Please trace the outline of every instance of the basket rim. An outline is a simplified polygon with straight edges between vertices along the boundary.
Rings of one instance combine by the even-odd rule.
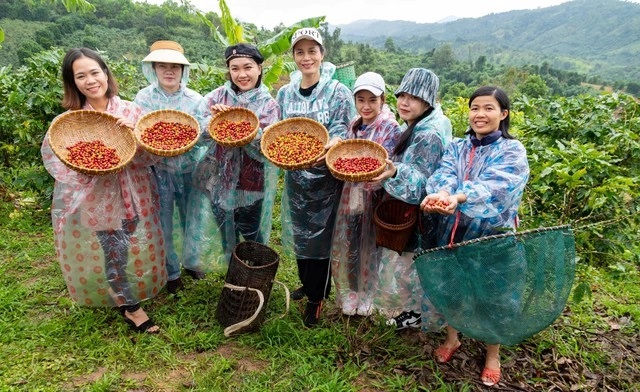
[[[234,258],[242,262],[244,268],[247,268],[253,270],[261,270],[266,268],[271,267],[275,264],[279,264],[280,260],[280,256],[275,250],[268,246],[261,243],[254,241],[247,240],[240,242],[233,248],[232,255]],[[256,246],[256,245],[264,250],[268,250],[276,256],[275,260],[270,263],[258,266],[252,266],[244,262],[241,258],[237,256],[236,251],[239,245],[246,246]],[[241,245],[246,244],[248,245]]]
[[[308,123],[322,130],[325,137],[324,144],[326,144],[329,140],[329,132],[323,124],[315,120],[305,117],[292,117],[273,123],[264,129],[260,145],[261,151],[263,155],[268,160],[276,166],[286,170],[294,170],[307,169],[313,166],[313,163],[326,154],[327,150],[323,149],[323,151],[315,156],[305,161],[294,164],[288,164],[279,162],[272,159],[267,152],[267,147],[265,140],[268,138],[264,137],[270,132],[274,132],[274,130],[297,122]]]
[[[406,229],[414,225],[418,217],[419,212],[419,206],[407,203],[401,200],[390,198],[386,200],[384,200],[376,205],[373,216],[375,224],[381,227],[392,230],[397,231]],[[407,222],[400,224],[391,224],[387,223],[379,218],[378,210],[384,203],[394,203],[399,202],[404,203],[410,205],[414,207],[411,213],[413,217]]]
[[[347,140],[342,140],[334,145],[327,151],[325,159],[326,165],[333,176],[341,180],[351,182],[364,182],[376,177],[382,173],[385,169],[387,164],[386,161],[389,157],[386,149],[378,143],[367,139],[345,139]],[[329,160],[338,149],[343,148],[353,144],[362,144],[369,145],[381,152],[383,152],[384,157],[382,160],[382,164],[376,169],[372,171],[364,173],[344,173],[337,170],[333,164]]]
[[[517,238],[533,234],[537,234],[552,231],[563,231],[568,230],[570,235],[573,235],[573,231],[570,224],[562,225],[547,227],[542,227],[516,232],[511,231],[506,233],[487,236],[477,238],[457,243],[451,245],[446,245],[424,250],[414,255],[413,260],[415,260],[420,256],[429,253],[442,250],[452,250],[471,244],[509,237],[513,237]]]
[[[218,112],[210,119],[208,126],[208,132],[212,139],[218,144],[224,147],[241,147],[251,142],[256,136],[260,127],[259,117],[250,109],[242,107],[231,107],[227,110]],[[212,128],[212,126],[218,119],[226,116],[233,112],[245,112],[256,124],[252,132],[243,138],[231,141],[227,141],[216,138]]]
[[[115,127],[128,131],[123,133],[135,145],[136,139],[131,129],[123,125],[117,124],[118,118],[106,112],[86,109],[79,109],[77,110],[69,110],[57,116],[52,122],[47,133],[48,141],[53,152],[65,165],[73,170],[83,174],[92,175],[104,175],[116,173],[120,171],[131,162],[136,153],[135,147],[128,156],[120,157],[121,162],[112,168],[103,170],[99,169],[90,169],[75,165],[68,161],[57,149],[57,144],[52,139],[56,129],[62,121],[65,121],[71,117],[87,116],[86,115],[104,118],[108,121],[113,123]]]
[[[138,143],[146,150],[151,153],[156,155],[169,157],[179,155],[188,151],[195,146],[199,139],[200,135],[200,127],[199,123],[195,117],[183,111],[174,109],[157,109],[149,112],[140,117],[136,123],[133,133]],[[186,145],[176,149],[167,150],[155,148],[144,143],[141,137],[145,129],[141,129],[141,123],[151,118],[160,116],[164,114],[173,114],[184,117],[187,121],[184,122],[196,129],[196,137],[191,142]],[[159,122],[164,120],[158,120],[154,122]],[[177,122],[175,121],[166,121],[169,122]]]

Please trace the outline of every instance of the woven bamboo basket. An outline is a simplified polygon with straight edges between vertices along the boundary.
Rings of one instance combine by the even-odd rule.
[[[270,157],[267,151],[267,147],[276,139],[280,136],[290,132],[304,132],[319,139],[324,146],[329,141],[329,134],[325,127],[320,123],[312,119],[301,117],[296,117],[283,120],[275,123],[267,127],[264,131],[261,141],[261,151],[266,158],[275,165],[286,170],[297,170],[310,168],[315,162],[319,158],[326,152],[324,150],[316,156],[305,161],[294,164],[290,164],[279,162]]]
[[[224,328],[240,324],[240,328],[234,328],[232,332],[245,332],[258,330],[263,322],[270,294],[279,263],[279,255],[273,250],[267,246],[253,241],[245,241],[236,245],[233,252],[225,280],[226,284],[222,291],[216,311],[216,319]]]
[[[387,165],[385,161],[388,157],[388,152],[379,144],[370,140],[360,139],[348,139],[340,142],[330,148],[326,156],[326,164],[333,176],[338,179],[350,182],[359,182],[368,181],[381,174]],[[335,162],[339,157],[346,158],[371,157],[380,161],[380,166],[371,172],[361,173],[348,173],[340,172],[335,166]]]
[[[195,146],[199,138],[200,132],[200,127],[198,122],[194,117],[187,113],[178,110],[168,109],[162,109],[147,113],[138,120],[134,130],[134,134],[139,144],[146,150],[155,155],[169,157],[180,155],[188,151]],[[197,132],[197,136],[186,145],[176,149],[166,150],[155,148],[144,143],[141,138],[142,133],[148,128],[161,121],[164,122],[174,122],[184,124],[195,128]]]
[[[381,246],[396,251],[400,255],[403,251],[411,237],[412,232],[418,216],[418,206],[409,204],[397,199],[388,199],[378,204],[375,209],[374,214],[374,222],[376,230],[376,246]]]
[[[218,144],[225,147],[236,147],[243,146],[251,142],[257,135],[259,128],[259,120],[253,111],[245,108],[235,107],[225,111],[217,113],[210,121],[208,129],[209,133],[214,141]],[[213,131],[218,124],[223,120],[227,120],[233,122],[239,122],[246,121],[250,123],[253,130],[249,135],[241,139],[235,140],[223,140],[217,138]]]
[[[75,110],[66,112],[55,118],[50,127],[48,135],[50,145],[54,153],[66,166],[80,173],[91,175],[104,175],[120,171],[132,160],[136,152],[137,147],[135,139],[130,129],[126,126],[117,124],[118,119],[110,114],[91,110]],[[111,169],[89,169],[72,164],[67,160],[69,153],[67,148],[81,141],[93,141],[100,140],[108,147],[115,149],[117,154],[120,158],[120,163]]]

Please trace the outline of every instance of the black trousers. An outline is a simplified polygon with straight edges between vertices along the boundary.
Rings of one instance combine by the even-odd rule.
[[[328,298],[331,288],[331,273],[330,268],[331,264],[329,258],[325,259],[297,259],[298,271],[299,277],[302,283],[303,289],[309,301],[313,302],[317,302]]]

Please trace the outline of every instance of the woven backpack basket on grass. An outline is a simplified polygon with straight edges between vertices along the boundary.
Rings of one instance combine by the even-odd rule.
[[[363,139],[351,139],[344,140],[331,147],[328,151],[326,157],[326,164],[333,176],[341,180],[351,182],[359,182],[368,181],[382,173],[387,165],[385,161],[388,157],[388,153],[381,145],[372,141]],[[335,163],[338,158],[357,158],[360,157],[371,157],[376,159],[380,162],[380,166],[372,171],[364,173],[349,173],[341,172],[335,167]]]
[[[132,160],[136,152],[137,144],[131,129],[123,125],[117,125],[118,119],[110,114],[91,110],[72,110],[64,113],[55,118],[50,127],[48,135],[50,145],[55,155],[68,167],[80,173],[91,175],[104,175],[120,171]],[[115,166],[108,169],[91,169],[78,166],[67,161],[69,153],[68,148],[79,142],[88,142],[101,140],[106,147],[114,149],[121,161]]]
[[[134,130],[134,134],[139,144],[146,150],[155,155],[168,157],[180,155],[192,149],[198,141],[200,133],[200,127],[198,121],[191,115],[182,111],[170,109],[162,109],[147,113],[138,120]],[[187,125],[193,127],[196,131],[196,137],[184,146],[178,148],[166,150],[153,147],[143,142],[141,137],[144,131],[158,122],[172,122]]]
[[[245,108],[235,107],[225,111],[217,113],[210,121],[208,131],[214,141],[218,144],[225,147],[238,147],[243,146],[251,142],[257,135],[259,128],[259,120],[253,111]],[[215,127],[224,120],[235,122],[239,122],[246,121],[250,123],[253,130],[249,135],[237,140],[226,140],[218,138],[214,133]]]
[[[297,170],[310,168],[315,162],[319,158],[325,153],[324,149],[320,153],[313,157],[304,161],[291,164],[280,162],[269,156],[268,150],[268,146],[280,136],[284,135],[291,132],[302,132],[317,138],[325,146],[329,139],[329,134],[325,127],[320,123],[312,119],[300,117],[286,119],[275,123],[266,128],[261,139],[261,151],[266,158],[275,165],[286,170]]]
[[[225,284],[220,297],[216,311],[216,319],[225,329],[224,333],[227,337],[233,333],[255,331],[259,329],[264,320],[266,308],[279,264],[279,255],[268,246],[252,241],[243,241],[234,248],[225,280]]]

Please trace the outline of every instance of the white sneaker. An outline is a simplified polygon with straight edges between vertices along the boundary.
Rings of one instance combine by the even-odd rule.
[[[342,311],[344,315],[352,316],[356,314],[358,308],[359,300],[357,293],[351,291],[342,301]]]
[[[371,299],[367,298],[362,298],[357,308],[357,314],[361,316],[368,316],[372,315],[373,311],[373,308]]]

